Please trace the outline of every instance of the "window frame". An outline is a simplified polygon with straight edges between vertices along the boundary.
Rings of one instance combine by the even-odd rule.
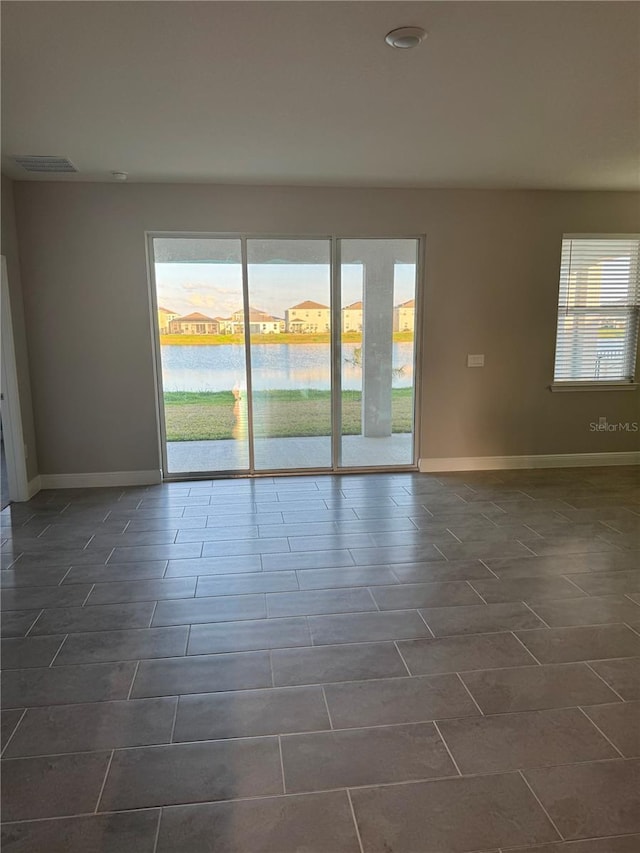
[[[555,374],[558,343],[558,322],[560,314],[560,291],[562,276],[562,252],[565,241],[576,240],[588,241],[625,240],[636,241],[638,245],[638,254],[635,259],[635,274],[640,277],[640,234],[636,233],[566,233],[562,235],[560,253],[560,264],[556,305],[556,317],[553,374],[553,379],[548,389],[554,392],[595,391],[634,391],[640,386],[637,380],[638,366],[638,358],[640,350],[640,286],[638,302],[634,310],[635,315],[636,335],[635,350],[633,357],[633,373],[631,378],[617,380],[605,379],[569,380],[557,379]],[[598,310],[594,309],[593,313],[598,314]]]

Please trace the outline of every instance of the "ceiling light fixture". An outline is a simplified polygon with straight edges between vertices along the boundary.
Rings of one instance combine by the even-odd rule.
[[[408,49],[416,47],[426,38],[427,34],[425,30],[419,27],[402,27],[393,30],[386,35],[385,41],[389,46],[399,49]]]
[[[128,176],[128,172],[118,171],[112,171],[111,174],[113,178],[117,181],[121,181],[122,182],[127,180]]]

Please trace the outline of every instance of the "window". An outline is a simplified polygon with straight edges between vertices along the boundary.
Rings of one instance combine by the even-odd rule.
[[[622,235],[600,236],[578,235],[564,237],[562,243],[554,380],[559,385],[630,383],[634,382],[640,303],[639,267],[640,257],[640,235]]]

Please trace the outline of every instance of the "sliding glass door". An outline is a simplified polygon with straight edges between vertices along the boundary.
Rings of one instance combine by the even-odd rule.
[[[152,240],[156,303],[155,307],[160,358],[159,373],[165,444],[164,470],[166,474],[250,471],[251,466],[248,416],[247,349],[245,330],[241,239],[219,238],[157,237]]]
[[[247,251],[251,357],[251,376],[253,411],[254,461],[256,470],[322,469],[331,467],[332,455],[331,355],[330,338],[331,244],[329,240],[277,240],[247,239]]]
[[[160,236],[151,237],[152,293],[156,326],[164,470],[167,476],[409,467],[414,466],[416,330],[418,239],[365,239]]]
[[[412,465],[414,458],[414,385],[416,312],[415,307],[418,240],[339,240],[340,263],[341,349],[341,412],[340,427],[341,449],[340,463],[345,468]]]

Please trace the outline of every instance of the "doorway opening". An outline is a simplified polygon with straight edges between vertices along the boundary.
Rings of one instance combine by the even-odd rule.
[[[418,289],[421,242],[419,238],[372,239],[312,238],[154,234],[149,236],[151,299],[156,336],[157,376],[164,475],[168,478],[381,469],[415,469],[416,402],[419,331]]]

